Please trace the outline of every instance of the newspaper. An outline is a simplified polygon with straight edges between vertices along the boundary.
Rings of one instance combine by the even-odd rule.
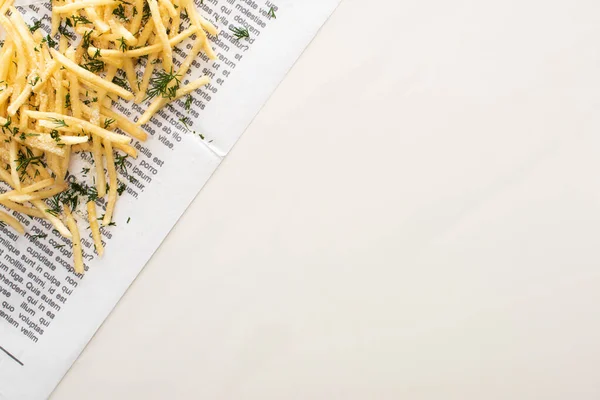
[[[133,142],[139,153],[138,159],[123,159],[119,169],[120,179],[124,184],[115,214],[115,225],[102,230],[106,251],[103,259],[97,258],[87,224],[80,218],[86,275],[77,275],[72,268],[71,243],[56,232],[44,221],[18,216],[27,231],[26,236],[18,236],[8,226],[0,226],[0,400],[44,399],[48,397],[132,282],[229,151],[318,30],[341,0],[195,0],[205,17],[215,23],[220,32],[213,40],[213,47],[219,55],[213,62],[201,54],[183,83],[206,74],[211,77],[211,84],[193,95],[164,108],[145,127],[150,137],[146,143]],[[42,19],[44,31],[48,29],[50,3],[29,0],[17,1],[18,9],[29,23]],[[116,107],[119,112],[136,121],[145,107],[121,101]],[[237,40],[229,28],[244,26],[251,34],[247,40]],[[84,176],[90,160],[83,156],[75,166]],[[176,65],[182,61],[188,41],[178,46]]]

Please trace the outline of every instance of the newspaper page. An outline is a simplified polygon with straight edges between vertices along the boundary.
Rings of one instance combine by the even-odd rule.
[[[102,258],[97,258],[89,228],[79,217],[86,272],[83,276],[74,272],[72,265],[71,243],[54,231],[48,222],[11,213],[26,227],[26,236],[20,236],[8,226],[0,225],[0,400],[44,399],[48,397],[182,214],[210,177],[267,99],[341,0],[195,0],[203,15],[218,27],[220,33],[211,40],[218,57],[213,61],[200,54],[183,84],[205,74],[211,78],[211,83],[195,93],[164,108],[144,127],[149,136],[147,142],[132,142],[140,154],[137,159],[123,158],[119,166],[119,175],[123,185],[115,213],[115,224],[102,229],[106,252]],[[43,31],[49,32],[50,3],[30,0],[16,0],[17,8],[29,24],[41,19]],[[122,101],[115,106],[117,111],[135,122],[146,107]],[[82,155],[75,167],[81,179],[85,178],[91,160]],[[191,44],[190,39],[177,46],[175,65],[180,64]],[[236,27],[248,28],[249,38],[239,41],[231,30]],[[0,193],[8,189],[0,186]],[[98,207],[106,206],[99,200]]]

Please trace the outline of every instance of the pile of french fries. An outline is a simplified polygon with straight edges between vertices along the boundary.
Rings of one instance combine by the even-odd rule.
[[[217,35],[217,29],[200,15],[192,0],[54,0],[52,6],[51,34],[45,34],[38,23],[28,27],[11,0],[0,0],[0,23],[7,35],[0,51],[0,178],[12,189],[0,194],[0,206],[33,217],[48,220],[59,233],[72,241],[75,273],[84,273],[80,231],[74,215],[87,215],[97,254],[101,257],[104,251],[100,227],[111,224],[119,190],[115,157],[122,153],[135,158],[138,151],[130,144],[133,138],[144,142],[148,135],[140,128],[163,106],[195,91],[210,82],[205,76],[184,85],[180,84],[201,50],[211,59],[216,58],[207,34]],[[94,185],[86,186],[69,179],[71,159],[77,152],[90,152],[94,168]],[[138,103],[149,102],[148,108],[135,124],[112,109],[112,104],[120,99]],[[173,48],[188,38],[193,38],[192,48],[177,69],[174,62]],[[0,221],[23,235],[25,230],[19,221],[7,212],[0,211]],[[106,198],[104,216],[98,219],[97,201]],[[85,199],[85,210],[74,211],[80,199]]]

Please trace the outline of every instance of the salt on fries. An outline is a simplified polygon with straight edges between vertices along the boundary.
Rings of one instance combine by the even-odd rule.
[[[199,52],[203,51],[211,59],[216,58],[206,35],[218,33],[213,25],[200,16],[192,0],[52,0],[51,35],[44,36],[39,23],[29,28],[13,5],[14,0],[0,0],[0,24],[6,33],[6,39],[0,50],[0,161],[5,165],[0,170],[0,179],[12,189],[0,194],[0,205],[10,211],[48,220],[61,235],[72,241],[74,272],[84,274],[84,266],[80,232],[75,217],[82,212],[76,209],[80,199],[85,199],[87,217],[97,254],[101,257],[104,251],[100,228],[111,224],[119,189],[117,158],[124,159],[118,152],[137,158],[137,150],[130,144],[133,138],[144,142],[148,135],[140,128],[163,106],[208,84],[209,80],[204,76],[183,86],[181,82]],[[95,164],[95,188],[73,181],[69,169],[72,155],[80,152],[90,152]],[[138,102],[153,101],[136,124],[112,110],[112,104],[119,99]],[[195,35],[193,46],[178,69],[174,70],[173,47]],[[0,222],[21,234],[26,232],[18,219],[4,211],[0,211]],[[107,196],[104,216],[98,217],[96,200]],[[185,19],[190,21],[189,27],[182,29],[179,24]],[[136,66],[141,70],[139,80]]]

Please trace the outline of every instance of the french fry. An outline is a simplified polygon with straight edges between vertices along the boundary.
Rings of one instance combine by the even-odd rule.
[[[113,93],[118,95],[126,100],[133,100],[133,95],[132,93],[113,83],[105,80],[78,65],[53,49],[51,49],[52,56],[63,66],[75,74],[82,79]]]
[[[22,234],[26,233],[23,227],[18,220],[6,213],[2,211],[0,211],[0,222],[3,222],[7,224],[17,231],[18,233]]]
[[[40,211],[45,214],[45,218],[49,220],[57,231],[63,236],[67,238],[73,238],[71,233],[57,216],[53,214],[47,205],[41,200],[34,200],[30,202]]]
[[[16,185],[13,180],[11,174],[7,171],[1,168],[0,169],[0,180],[4,181],[6,183],[13,188],[17,186]],[[5,157],[1,157],[5,154],[2,152],[0,152],[0,158],[4,158]]]
[[[72,236],[72,247],[74,259],[74,269],[76,273],[81,274],[85,273],[82,251],[81,239],[79,230],[74,218],[68,206],[66,204],[63,208],[66,216],[66,220],[67,226]]]
[[[99,123],[104,125],[109,124],[112,128],[112,119],[116,125],[116,126],[129,135],[141,141],[147,141],[147,133],[143,131],[140,127],[120,114],[106,107],[102,107],[101,112],[103,113],[99,115]],[[82,104],[82,109],[85,116],[91,118],[94,109]]]
[[[20,190],[21,188],[21,183],[18,170],[17,162],[18,154],[17,156],[18,150],[18,143],[15,141],[11,141],[9,145],[9,163],[11,171],[11,177],[14,183],[15,189]]]
[[[59,14],[56,10],[57,5],[58,1],[56,0],[52,0],[52,5],[51,26],[51,35],[54,36],[56,35],[60,24],[60,18]]]
[[[23,20],[20,13],[13,7],[10,7],[11,14],[9,18],[13,25],[17,34],[19,35],[25,47],[26,55],[28,56],[28,60],[31,66],[38,66],[40,61],[37,54],[34,49],[35,45],[33,38]]]
[[[99,197],[104,197],[106,194],[106,178],[104,170],[104,152],[102,146],[102,137],[93,134],[92,152],[96,168],[96,186]],[[90,117],[90,122],[97,125],[99,124],[100,116],[101,103],[104,99],[106,95],[106,91],[101,89],[102,90],[97,91],[98,97],[92,108],[93,111]],[[107,77],[112,80],[116,73],[116,68],[112,66],[108,68]]]
[[[54,6],[52,11],[58,14],[68,14],[78,10],[90,7],[100,6],[105,5],[112,5],[117,3],[117,0],[78,0],[75,2],[71,3],[60,6]]]
[[[188,94],[209,83],[210,79],[207,77],[202,77],[177,90],[175,95],[171,99],[167,99],[162,97],[156,98],[150,106],[144,113],[140,118],[137,123],[140,126],[150,121],[153,115],[168,103],[168,100],[175,100]]]
[[[29,207],[7,200],[0,200],[0,204],[7,208],[32,217],[45,218],[45,214],[37,209]]]
[[[12,87],[6,87],[0,94],[0,106],[4,104],[8,99],[12,93],[13,89]]]
[[[114,162],[114,156],[111,142],[106,140],[104,142],[105,154],[110,184],[108,194],[108,200],[104,217],[102,223],[104,226],[108,226],[112,221],[112,217],[114,210],[117,198],[117,193],[118,183],[116,169]]]
[[[138,46],[142,47],[146,45],[146,44],[150,38],[154,33],[154,24],[152,20],[153,19],[149,19],[146,23],[144,27],[139,35],[138,42]]]
[[[137,158],[138,153],[136,149],[130,145],[123,144],[117,143],[113,143],[113,148],[122,151],[133,158]]]
[[[79,99],[80,91],[79,78],[74,74],[68,74],[69,84],[69,90],[70,98],[74,101],[70,101],[70,105],[73,117],[77,118],[81,118],[81,103],[76,99]],[[70,60],[75,63],[75,55],[73,51],[67,53]]]
[[[207,55],[211,60],[216,58],[216,55],[211,47],[207,36],[204,29],[206,29],[208,33],[215,35],[219,34],[215,27],[211,24],[207,24],[205,20],[201,19],[196,10],[195,5],[193,0],[184,0],[185,4],[184,6],[192,23],[192,25],[198,28],[199,35],[204,41],[204,50]]]
[[[8,74],[9,68],[12,66],[11,61],[14,51],[14,46],[9,36],[6,40],[3,48],[3,52],[0,58],[0,80],[6,82]]]
[[[18,110],[28,99],[32,92],[35,93],[44,85],[45,85],[50,76],[57,70],[59,65],[52,61],[40,75],[36,69],[29,76],[28,83],[25,88],[19,95],[10,105],[8,108],[8,114],[12,116],[15,115]]]
[[[179,30],[180,20],[180,12],[177,12],[176,9],[181,9],[180,4],[178,0],[172,0],[172,4],[170,0],[163,0],[166,2],[172,5],[173,12],[174,11],[175,11],[173,15],[171,15],[171,26],[172,28],[168,34],[169,38],[173,37],[177,34]]]
[[[162,45],[163,59],[163,68],[167,71],[171,71],[172,67],[172,49],[169,38],[162,20],[157,1],[155,0],[147,0],[151,12],[151,16],[155,26],[155,31],[161,45]]]
[[[87,204],[88,220],[90,227],[96,251],[99,256],[102,256],[104,252],[104,247],[102,242],[101,235],[99,228],[98,219],[96,211],[96,205],[93,201],[89,201]]]
[[[92,46],[88,47],[88,55],[93,56],[97,53],[102,57],[136,58],[151,54],[162,50],[164,45],[161,43],[131,50],[123,51],[108,49],[102,49]],[[192,26],[181,32],[172,38],[167,40],[170,46],[174,46],[191,36],[198,31],[198,27]]]
[[[72,152],[74,153],[87,152],[91,152],[92,150],[92,145],[91,147],[90,143],[83,143],[85,144],[76,145],[72,146]]]
[[[143,10],[144,4],[144,0],[135,0],[134,5],[135,8],[137,12],[133,17],[131,22],[130,31],[135,34],[137,33],[140,28],[143,17],[143,12],[139,12],[139,10]]]
[[[139,90],[134,99],[135,103],[139,104],[143,102],[149,85],[150,80],[154,71],[155,65],[154,67],[154,62],[157,58],[157,53],[153,53],[148,56],[146,67],[144,71],[142,79]]]
[[[105,33],[109,31],[110,30],[110,26],[101,19],[100,18],[95,8],[93,7],[86,7],[84,10],[89,18],[100,33]]]
[[[54,183],[54,179],[49,178],[37,182],[31,185],[22,188],[20,192],[23,193],[30,193],[47,187],[52,185]]]
[[[40,120],[43,122],[42,126],[60,131],[64,131],[76,133],[83,131],[92,133],[112,142],[115,142],[127,144],[131,142],[130,138],[126,136],[109,131],[82,119],[48,112],[43,113],[34,111],[27,111],[26,113],[29,117]]]
[[[137,40],[134,35],[121,24],[113,19],[109,19],[109,25],[113,34],[120,38],[120,40],[124,41],[127,45],[131,46],[135,46],[137,44]],[[120,45],[122,46],[124,45],[121,41]]]
[[[71,146],[65,146],[65,154],[64,156],[59,163],[60,173],[63,177],[68,173],[71,157]]]
[[[57,184],[52,188],[47,190],[35,192],[27,194],[16,193],[11,195],[7,197],[7,199],[17,203],[33,202],[35,200],[41,200],[49,198],[54,196],[66,190],[68,185],[64,184]]]
[[[139,89],[136,82],[137,82],[137,77],[136,73],[134,69],[133,62],[131,58],[130,58],[123,60],[124,68],[129,85],[133,91],[134,95],[138,93]]]

